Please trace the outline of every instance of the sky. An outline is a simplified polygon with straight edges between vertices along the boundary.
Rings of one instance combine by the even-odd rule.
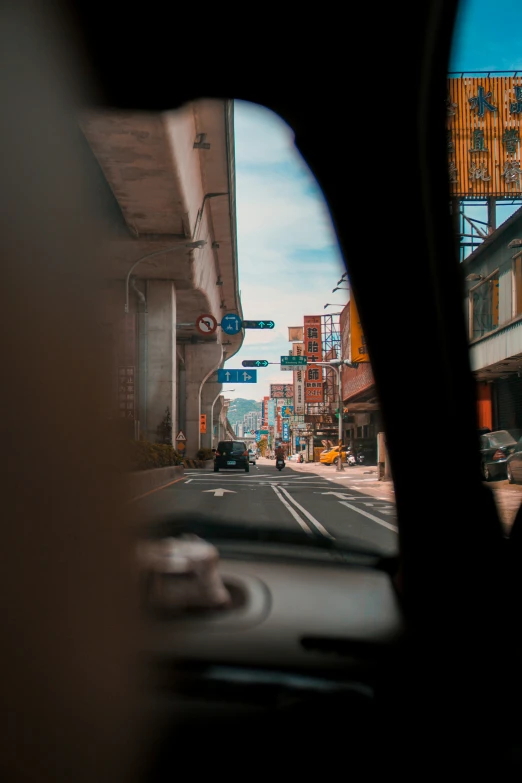
[[[269,331],[247,330],[242,348],[226,365],[226,369],[239,369],[244,359],[265,359],[278,363],[257,371],[258,383],[225,386],[223,392],[229,398],[243,397],[259,400],[269,393],[269,383],[292,383],[293,373],[279,371],[279,358],[289,352],[288,327],[303,325],[303,316],[339,312],[348,300],[349,291],[332,292],[345,269],[324,198],[314,178],[295,147],[292,130],[273,112],[254,104],[236,101],[235,109],[236,186],[239,282],[244,320],[273,319],[276,328]],[[521,30],[522,8],[519,0],[495,0],[492,14],[492,0],[462,0],[454,34],[449,71],[496,70],[522,70],[522,35]],[[517,207],[498,207],[497,220],[502,223]],[[486,220],[485,209],[480,207],[466,211],[470,216]],[[340,305],[324,309],[325,303]]]

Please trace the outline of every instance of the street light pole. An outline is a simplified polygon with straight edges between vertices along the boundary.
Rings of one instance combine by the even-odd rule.
[[[206,245],[206,240],[197,240],[195,241],[181,242],[173,246],[149,253],[137,259],[130,268],[126,276],[125,285],[125,313],[129,314],[129,280],[132,272],[137,265],[142,262],[155,256],[174,251],[186,248],[191,249],[200,248]]]
[[[236,391],[234,389],[230,389],[226,390],[221,390],[216,396],[211,406],[210,421],[211,448],[213,448],[213,443],[214,431],[213,433],[214,425],[214,419],[213,417],[215,404],[218,399],[223,393]]]

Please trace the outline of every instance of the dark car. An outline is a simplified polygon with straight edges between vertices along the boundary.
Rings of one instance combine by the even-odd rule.
[[[506,473],[509,483],[522,483],[522,436],[517,442],[513,452],[509,456],[506,461]]]
[[[223,441],[219,442],[215,453],[214,466],[214,472],[219,472],[220,468],[233,469],[243,469],[248,473],[250,468],[249,459],[249,453],[245,442],[229,440],[231,441]]]
[[[480,435],[480,449],[481,469],[484,480],[488,481],[494,478],[506,478],[507,474],[506,469],[507,458],[516,450],[517,442],[513,436],[506,430],[500,430]]]

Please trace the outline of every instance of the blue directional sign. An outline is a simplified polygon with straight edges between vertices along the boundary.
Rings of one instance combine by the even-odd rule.
[[[289,440],[289,424],[288,420],[284,419],[282,425],[282,438],[285,442]]]
[[[257,383],[257,370],[248,370],[236,369],[232,370],[226,369],[219,369],[217,372],[218,377],[217,379],[218,383],[226,384],[233,383]]]
[[[242,322],[243,328],[247,329],[273,329],[275,325],[273,321],[269,319],[265,320],[245,320]]]
[[[242,322],[237,313],[227,313],[222,319],[221,323],[221,327],[224,332],[230,335],[234,335],[240,332],[242,327]]]

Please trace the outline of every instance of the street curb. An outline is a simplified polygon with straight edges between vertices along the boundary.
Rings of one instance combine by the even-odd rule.
[[[184,475],[185,466],[181,465],[134,472],[127,476],[128,484],[128,489],[127,493],[131,500],[168,484]]]

